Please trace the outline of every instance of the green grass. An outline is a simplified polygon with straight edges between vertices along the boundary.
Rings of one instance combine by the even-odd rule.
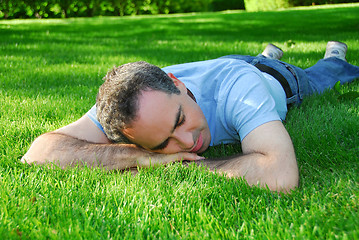
[[[271,41],[286,51],[283,60],[306,69],[323,57],[327,40],[345,41],[349,47],[347,58],[350,63],[359,65],[359,4],[342,5],[291,9],[283,11],[252,13],[237,11],[166,16],[113,17],[74,19],[0,21],[0,238],[5,239],[117,239],[121,238],[180,239],[355,239],[359,238],[358,194],[359,118],[359,99],[338,101],[338,95],[333,91],[307,98],[300,107],[290,110],[285,124],[293,140],[297,155],[301,179],[300,187],[289,195],[280,195],[255,187],[251,188],[239,179],[228,179],[195,167],[184,168],[179,164],[151,169],[143,169],[134,178],[130,173],[110,172],[80,168],[64,170],[22,165],[19,161],[35,137],[42,133],[56,129],[78,119],[95,103],[96,92],[106,72],[113,66],[132,61],[145,60],[161,67],[178,63],[209,59],[232,53],[256,55]],[[239,145],[217,146],[204,153],[206,157],[229,155],[240,151]],[[359,81],[343,87],[343,91],[359,91]]]

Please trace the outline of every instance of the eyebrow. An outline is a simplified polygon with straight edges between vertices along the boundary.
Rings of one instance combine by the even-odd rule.
[[[171,128],[171,133],[173,133],[179,124],[180,119],[182,111],[182,105],[180,105],[177,112],[174,124],[172,130]],[[149,149],[151,150],[159,150],[163,149],[168,145],[169,139],[168,137],[167,139],[158,145],[152,148]]]

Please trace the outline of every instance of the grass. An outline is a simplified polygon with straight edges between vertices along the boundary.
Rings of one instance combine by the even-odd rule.
[[[307,98],[300,107],[290,110],[285,125],[293,139],[301,175],[301,186],[289,195],[280,195],[256,187],[250,188],[240,179],[228,179],[192,166],[186,168],[177,163],[167,167],[143,169],[134,178],[130,173],[110,172],[80,168],[64,170],[22,165],[19,161],[35,137],[42,133],[54,130],[79,118],[94,104],[97,90],[106,72],[113,66],[132,61],[144,60],[162,67],[173,64],[214,58],[233,53],[256,55],[271,41],[285,50],[284,61],[307,68],[323,57],[326,42],[333,39],[346,42],[349,47],[347,58],[350,63],[359,65],[359,4],[345,4],[316,7],[296,8],[282,11],[251,13],[240,11],[156,16],[83,18],[79,19],[22,20],[0,21],[0,197],[0,236],[4,239],[115,239],[123,238],[172,239],[359,239],[358,197],[359,115],[359,100],[338,100],[338,95],[333,91]],[[213,147],[205,153],[206,157],[229,155],[240,151],[239,145]],[[359,82],[344,86],[342,91],[359,91]]]

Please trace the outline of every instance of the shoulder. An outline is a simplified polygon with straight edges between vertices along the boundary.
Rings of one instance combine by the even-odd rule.
[[[222,91],[221,104],[220,108],[222,108],[224,112],[223,118],[232,128],[236,130],[242,140],[252,131],[259,126],[265,123],[272,121],[280,120],[276,107],[275,101],[266,86],[263,82],[262,75],[255,71],[253,71],[249,70],[243,72],[230,84],[223,86]]]
[[[89,118],[87,114],[86,114],[76,121],[55,131],[56,133],[60,133],[77,139],[84,140],[88,142],[104,144],[102,143],[111,143],[110,141],[97,125]]]

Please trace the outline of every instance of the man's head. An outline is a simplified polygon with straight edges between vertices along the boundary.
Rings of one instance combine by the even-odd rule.
[[[134,143],[150,151],[165,153],[172,153],[184,151],[202,152],[209,146],[210,140],[210,135],[207,123],[201,110],[197,104],[187,94],[187,90],[184,84],[172,75],[169,76],[158,67],[144,62],[136,62],[123,65],[110,71],[106,76],[104,84],[100,87],[97,99],[97,116],[108,138],[114,142],[123,143]]]

